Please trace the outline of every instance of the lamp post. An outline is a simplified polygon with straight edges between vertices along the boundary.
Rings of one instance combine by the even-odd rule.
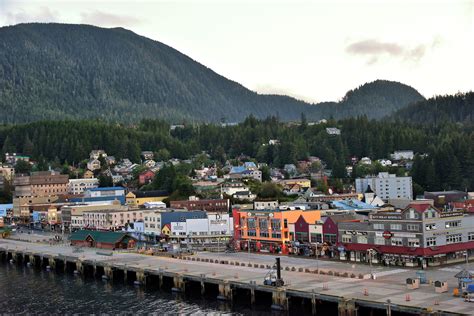
[[[316,248],[315,252],[316,256],[316,263],[318,272],[319,274],[319,268],[318,253],[318,243],[316,240]]]

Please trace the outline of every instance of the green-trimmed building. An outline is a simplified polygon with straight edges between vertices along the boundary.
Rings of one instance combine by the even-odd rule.
[[[78,230],[70,236],[71,245],[76,246],[88,247],[92,247],[106,249],[124,249],[133,248],[137,240],[128,234],[130,233],[124,232],[94,231],[90,230]]]

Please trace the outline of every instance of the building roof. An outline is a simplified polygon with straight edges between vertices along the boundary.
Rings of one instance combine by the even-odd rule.
[[[116,243],[121,241],[125,237],[130,237],[128,233],[124,232],[117,232],[101,231],[83,230],[79,230],[72,233],[69,239],[72,241],[84,241],[90,236],[94,241],[104,243]]]
[[[119,190],[125,190],[125,188],[123,187],[100,187],[98,188],[92,188],[88,190],[91,191],[110,191],[114,190],[112,191]]]
[[[149,191],[134,191],[133,194],[134,194],[136,198],[159,197],[165,197],[169,195],[167,191],[163,190],[153,190]]]
[[[338,209],[347,210],[368,209],[372,209],[375,207],[371,205],[360,201],[356,199],[350,199],[348,200],[342,200],[332,201],[332,204]]]
[[[238,174],[243,172],[247,170],[246,169],[245,166],[233,166],[230,170],[229,174]]]
[[[427,203],[420,204],[416,203],[412,203],[407,206],[406,209],[410,209],[411,208],[419,212],[423,212],[431,208],[434,208],[431,204]]]

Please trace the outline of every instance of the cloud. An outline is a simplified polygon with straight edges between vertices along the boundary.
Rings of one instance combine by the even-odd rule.
[[[349,55],[362,56],[367,58],[366,63],[368,65],[376,64],[381,58],[386,56],[404,61],[418,62],[424,57],[428,49],[433,49],[440,45],[441,41],[440,37],[436,37],[430,45],[422,44],[412,47],[390,42],[384,42],[374,39],[370,39],[354,42],[348,45],[345,50]]]
[[[113,26],[117,27],[124,26],[131,26],[142,23],[140,19],[130,16],[117,15],[109,13],[99,11],[95,11],[86,13],[81,13],[81,23],[102,26]]]
[[[59,20],[59,14],[55,11],[50,10],[48,7],[41,7],[34,12],[26,12],[25,10],[21,9],[15,12],[7,12],[5,15],[6,25],[12,25],[20,23],[43,22],[41,23],[54,22]]]

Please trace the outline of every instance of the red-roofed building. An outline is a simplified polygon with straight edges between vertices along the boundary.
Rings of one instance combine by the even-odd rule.
[[[142,185],[150,183],[154,178],[155,177],[155,173],[154,172],[150,170],[147,170],[139,174],[139,184]]]

